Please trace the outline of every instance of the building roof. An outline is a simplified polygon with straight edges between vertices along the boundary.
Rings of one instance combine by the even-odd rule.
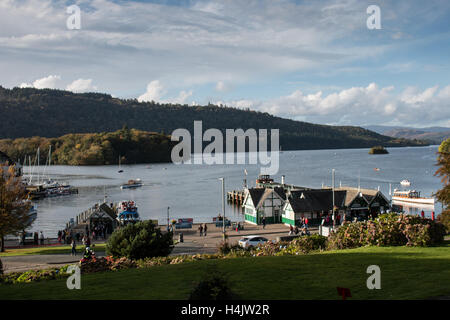
[[[254,207],[256,208],[260,207],[263,203],[265,199],[266,199],[273,193],[275,194],[283,200],[287,199],[286,198],[286,195],[283,188],[278,188],[278,187],[271,189],[273,188],[265,188],[257,187],[255,188],[249,188],[248,191],[248,195],[251,199]]]
[[[333,209],[333,193],[331,189],[322,189],[320,190],[310,190],[292,191],[288,199],[291,206],[294,212],[326,211],[327,212]],[[334,203],[336,207],[341,208],[345,208],[346,191],[335,191],[334,194],[335,199]]]
[[[264,194],[266,189],[264,188],[249,188],[248,191],[248,195],[250,198],[252,202],[254,207],[256,208],[257,206]]]
[[[362,196],[366,201],[369,205],[379,194],[382,198],[384,198],[386,202],[390,202],[386,198],[380,191],[376,189],[372,189],[360,188],[343,186],[343,187],[336,188],[335,190],[346,191],[347,193],[345,204],[348,208],[355,199],[361,193]]]

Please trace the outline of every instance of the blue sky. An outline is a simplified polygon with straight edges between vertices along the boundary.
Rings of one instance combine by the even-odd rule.
[[[219,103],[267,112],[284,117],[319,123],[355,125],[382,124],[414,126],[450,125],[450,3],[446,1],[290,1],[286,0],[248,1],[231,0],[225,1],[142,1],[84,0],[61,1],[43,0],[5,0],[0,2],[0,85],[5,87],[24,86],[59,88],[77,92],[96,91],[109,93],[118,97],[193,104]],[[68,30],[66,7],[76,3],[81,9],[81,30]],[[369,30],[365,24],[369,14],[365,11],[369,5],[379,5],[381,14],[381,30]]]

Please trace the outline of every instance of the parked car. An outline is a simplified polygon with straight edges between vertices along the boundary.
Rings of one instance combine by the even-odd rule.
[[[269,241],[268,239],[261,236],[255,235],[249,235],[251,236],[246,236],[239,240],[238,245],[244,248],[248,248],[259,245],[259,244],[263,244]]]

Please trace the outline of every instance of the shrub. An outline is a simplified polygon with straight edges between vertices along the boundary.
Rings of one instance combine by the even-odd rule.
[[[360,247],[368,245],[385,246],[399,246],[403,245],[414,246],[430,246],[442,242],[445,232],[443,225],[430,219],[423,219],[418,216],[391,213],[378,216],[376,220],[354,223],[346,223],[340,227],[337,231],[329,236],[327,245],[328,249],[340,249]]]
[[[315,250],[322,250],[326,248],[327,237],[315,234],[310,236],[302,236],[293,240],[287,245],[286,249],[287,253],[291,254],[304,253],[308,253]]]
[[[445,228],[447,233],[450,233],[450,210],[447,210],[443,212],[438,216],[438,221],[443,224]]]
[[[230,300],[234,298],[234,295],[229,287],[228,281],[225,276],[220,273],[216,270],[210,271],[206,273],[206,275],[204,279],[198,283],[191,293],[189,299],[190,300]]]
[[[230,245],[230,243],[226,240],[221,240],[217,247],[219,254],[224,255],[226,255],[234,251],[242,250],[242,249],[238,244]]]
[[[173,238],[171,232],[166,233],[162,233],[160,229],[155,226],[151,221],[143,221],[135,224],[129,224],[122,228],[115,230],[107,242],[106,249],[107,254],[117,258],[118,257],[126,257],[133,260],[142,259],[149,257],[166,256],[172,251],[173,245]]]

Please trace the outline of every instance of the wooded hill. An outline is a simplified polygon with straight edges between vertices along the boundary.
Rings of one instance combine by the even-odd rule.
[[[130,128],[168,134],[178,128],[186,128],[193,134],[193,120],[203,120],[203,131],[209,128],[226,129],[280,129],[280,144],[284,150],[351,148],[368,148],[377,145],[388,147],[426,145],[422,141],[388,137],[359,127],[347,126],[334,126],[320,125],[286,119],[259,112],[209,104],[205,106],[191,106],[175,104],[163,104],[152,102],[140,103],[135,99],[117,99],[107,94],[93,93],[76,94],[68,91],[46,89],[20,88],[7,89],[0,87],[0,113],[2,117],[2,124],[0,128],[0,138],[12,138],[37,136],[46,137],[57,137],[70,133],[112,132],[126,125]]]
[[[6,139],[0,140],[0,150],[9,155],[11,159],[24,163],[25,157],[28,165],[31,157],[31,164],[35,164],[38,146],[40,149],[39,163],[43,165],[47,162],[50,145],[52,147],[51,160],[51,164],[68,165],[99,165],[118,164],[120,156],[122,164],[148,163],[159,162],[167,162],[171,161],[170,155],[172,147],[175,143],[171,141],[169,136],[156,133],[146,132],[133,129],[124,128],[111,133],[81,134],[70,134],[57,138],[48,138],[38,137],[10,139]]]

